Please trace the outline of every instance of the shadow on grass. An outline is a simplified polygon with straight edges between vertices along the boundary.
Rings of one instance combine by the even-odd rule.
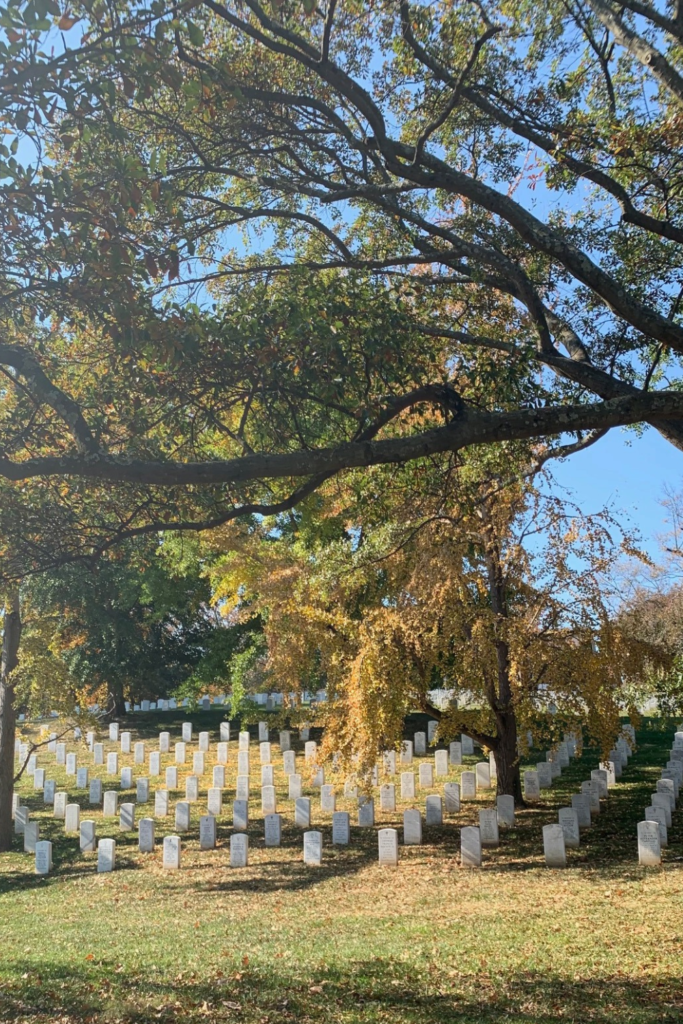
[[[248,965],[226,976],[219,973],[210,980],[194,976],[166,978],[153,969],[124,977],[114,960],[85,963],[81,971],[70,972],[51,964],[48,957],[37,975],[34,964],[17,963],[14,975],[0,991],[0,1020],[5,1024],[29,1021],[33,1024],[115,1021],[119,1024],[150,1024],[157,1021],[224,1021],[265,1024],[277,1021],[305,1021],[311,1024],[328,1024],[332,1021],[358,1022],[393,1021],[409,1024],[556,1024],[557,1018],[599,1024],[679,1024],[683,1013],[683,983],[680,979],[658,983],[597,975],[575,980],[529,971],[490,974],[486,969],[444,973],[441,978],[414,981],[406,972],[406,964],[379,958],[348,965],[348,969],[325,968],[308,974],[299,969],[292,976],[280,968],[267,969]]]

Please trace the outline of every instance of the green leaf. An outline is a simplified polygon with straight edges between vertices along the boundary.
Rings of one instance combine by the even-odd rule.
[[[198,48],[204,45],[204,34],[201,28],[194,22],[188,19],[187,23],[187,27],[191,43]]]

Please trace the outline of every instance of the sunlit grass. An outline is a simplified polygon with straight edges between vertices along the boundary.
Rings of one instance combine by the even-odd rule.
[[[381,869],[376,863],[376,831],[353,829],[351,848],[332,848],[329,816],[313,815],[324,834],[324,864],[317,869],[302,865],[300,831],[286,823],[282,849],[264,849],[257,768],[253,767],[249,868],[229,868],[230,799],[226,798],[216,851],[199,852],[197,821],[211,777],[211,755],[191,831],[183,841],[183,867],[179,873],[162,872],[160,847],[154,855],[139,855],[135,834],[118,833],[118,822],[98,820],[98,834],[116,836],[118,871],[97,876],[93,856],[80,856],[76,837],[63,837],[61,824],[40,812],[41,832],[55,841],[55,874],[44,880],[34,876],[32,858],[20,852],[0,856],[0,1020],[21,1022],[212,1020],[268,1024],[278,1021],[345,1022],[407,1021],[422,1024],[504,1021],[531,1024],[561,1020],[645,1024],[683,1020],[683,891],[681,811],[676,813],[663,869],[647,870],[637,866],[635,830],[671,741],[671,727],[652,722],[639,737],[639,748],[604,811],[562,872],[543,867],[541,831],[596,764],[593,750],[567,770],[539,806],[521,812],[517,828],[503,834],[500,850],[486,852],[482,871],[463,871],[457,863],[458,825],[476,823],[477,804],[467,804],[441,828],[425,829],[422,848],[401,848],[399,869]],[[26,781],[20,788],[34,810],[43,805]],[[378,826],[400,822],[401,804],[395,815],[377,815]],[[157,825],[158,836],[174,831],[172,816]],[[291,803],[282,799],[282,815],[291,822]],[[279,769],[275,779],[280,795],[286,791]],[[88,793],[79,792],[85,817]],[[228,779],[234,778],[234,743]]]

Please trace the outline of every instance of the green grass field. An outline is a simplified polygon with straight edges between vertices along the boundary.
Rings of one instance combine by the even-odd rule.
[[[543,867],[541,830],[596,765],[596,751],[586,750],[536,806],[520,812],[516,829],[503,833],[500,849],[486,853],[482,871],[461,870],[457,856],[459,826],[476,823],[478,808],[492,801],[466,803],[442,828],[425,829],[423,847],[401,848],[399,869],[381,869],[376,862],[376,831],[352,829],[352,847],[332,848],[329,822],[316,813],[313,824],[324,832],[324,863],[319,869],[302,865],[300,831],[286,823],[281,849],[264,849],[258,800],[252,800],[249,868],[229,868],[229,808],[220,820],[218,850],[199,852],[196,822],[206,795],[194,809],[193,830],[184,837],[182,871],[162,872],[160,848],[154,855],[138,854],[136,833],[119,833],[116,821],[97,820],[98,834],[117,837],[117,872],[97,876],[93,856],[80,856],[77,837],[64,837],[62,823],[48,816],[27,778],[19,788],[45,838],[54,839],[55,872],[45,880],[33,875],[33,857],[18,851],[0,856],[0,1020],[16,1022],[84,1022],[221,1021],[250,1024],[406,1021],[416,1024],[511,1022],[517,1024],[549,1024],[556,1021],[644,1024],[683,1021],[683,812],[676,812],[662,869],[643,869],[637,865],[635,832],[671,743],[673,723],[648,720],[638,736],[638,748],[603,811],[563,871]],[[160,716],[135,717],[135,729],[156,737]],[[199,726],[217,731],[218,717],[210,713],[194,716]],[[377,815],[378,826],[400,823],[403,806],[393,815]],[[179,739],[181,717],[164,716],[163,723]],[[174,832],[171,818],[157,824],[157,837]],[[39,763],[53,765],[53,755],[44,755]],[[282,804],[283,817],[291,819],[291,807]],[[87,818],[87,793],[79,795]]]

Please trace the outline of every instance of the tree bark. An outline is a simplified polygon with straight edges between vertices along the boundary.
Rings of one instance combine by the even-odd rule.
[[[499,743],[494,752],[497,774],[497,795],[512,795],[516,806],[524,806],[519,759],[517,748],[517,727],[515,711],[511,710],[497,713]]]
[[[14,704],[14,691],[11,676],[18,663],[18,653],[22,627],[18,592],[14,591],[9,597],[5,607],[3,645],[0,666],[0,852],[8,851],[11,847],[13,833],[12,816],[12,808],[14,785],[14,751],[16,724],[16,714]]]

